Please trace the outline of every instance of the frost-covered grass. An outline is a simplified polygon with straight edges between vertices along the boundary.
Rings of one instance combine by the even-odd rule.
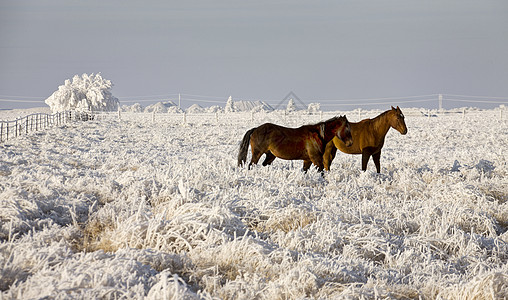
[[[0,145],[0,288],[3,299],[56,298],[161,298],[284,299],[311,298],[478,299],[508,296],[508,120],[500,118],[499,110],[481,111],[468,114],[444,114],[428,118],[416,110],[404,110],[409,133],[405,137],[392,129],[387,136],[381,160],[382,174],[376,174],[372,160],[366,173],[360,170],[360,157],[338,153],[330,171],[323,179],[317,171],[301,172],[302,163],[277,160],[269,167],[237,168],[236,160],[239,143],[247,129],[267,121],[294,126],[319,121],[319,116],[284,116],[274,113],[242,114],[223,114],[205,119],[189,117],[183,126],[181,116],[159,115],[153,123],[150,115],[123,115],[121,120],[114,116],[94,121],[72,123],[12,140]],[[359,120],[356,112],[348,112],[349,121]],[[365,112],[361,117],[375,117],[379,112]]]

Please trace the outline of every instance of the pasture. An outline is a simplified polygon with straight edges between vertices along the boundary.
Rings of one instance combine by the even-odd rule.
[[[0,145],[0,299],[31,299],[48,297],[62,299],[88,298],[207,299],[300,299],[304,298],[389,299],[477,299],[501,298],[508,296],[508,120],[501,118],[498,110],[472,111],[465,114],[450,112],[428,116],[416,109],[402,108],[408,130],[405,136],[391,128],[386,137],[380,175],[370,160],[366,173],[361,171],[361,157],[338,152],[329,170],[323,178],[313,166],[307,173],[302,172],[303,162],[276,159],[271,166],[236,167],[240,141],[247,130],[266,122],[295,127],[324,120],[344,112],[321,115],[266,113],[236,113],[195,117],[167,114],[154,116],[139,114],[105,115],[92,121],[71,123],[10,140]],[[377,116],[380,111],[365,111],[360,115],[356,112],[345,112],[350,122]]]

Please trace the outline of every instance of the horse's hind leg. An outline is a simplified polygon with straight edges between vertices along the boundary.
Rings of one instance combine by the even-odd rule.
[[[264,166],[269,165],[275,160],[276,156],[274,155],[269,151],[268,151],[265,153],[266,155],[264,162],[261,164]]]
[[[257,164],[259,160],[263,153],[264,152],[258,151],[254,148],[252,148],[252,156],[251,161],[249,165],[249,169],[251,168],[252,164]]]

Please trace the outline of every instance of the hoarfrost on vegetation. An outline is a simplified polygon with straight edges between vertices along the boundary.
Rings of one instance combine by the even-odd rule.
[[[269,167],[256,166],[251,170],[236,167],[235,158],[240,140],[247,130],[266,121],[293,127],[319,121],[318,116],[301,112],[290,114],[278,112],[255,114],[236,113],[190,119],[184,125],[178,116],[164,114],[148,122],[138,114],[113,115],[103,120],[74,123],[10,140],[0,146],[0,288],[2,298],[165,298],[280,299],[291,298],[502,299],[508,291],[508,120],[499,118],[499,111],[476,111],[466,115],[450,113],[427,117],[418,110],[403,109],[409,132],[404,137],[392,129],[387,135],[381,161],[382,173],[377,174],[371,161],[366,172],[360,171],[362,158],[339,153],[324,179],[314,168],[303,174],[301,162],[277,160]],[[350,121],[360,120],[359,112],[347,112]],[[360,118],[375,117],[379,112],[363,112]]]
[[[227,101],[225,107],[225,113],[230,113],[235,112],[235,109],[234,104],[232,98],[232,96],[230,96]]]
[[[289,99],[286,109],[286,112],[294,112],[296,110],[296,106],[293,99],[291,99],[293,98]]]
[[[321,111],[320,104],[321,103],[310,103],[308,106],[308,112],[311,113],[316,113]]]
[[[154,113],[152,112],[159,113],[178,112],[179,112],[178,108],[174,102],[170,101],[166,101],[164,102],[160,102],[147,106],[144,110],[144,112],[149,113]]]
[[[87,110],[98,111],[118,111],[119,100],[113,96],[111,90],[113,86],[111,81],[103,78],[100,73],[93,74],[84,74],[81,76],[75,75],[70,81],[69,79],[65,80],[64,85],[59,86],[57,91],[45,100],[45,103],[50,106],[52,112],[59,112],[68,110],[89,111]]]
[[[262,101],[249,101],[245,100],[233,101],[232,97],[229,97],[224,106],[215,105],[207,107],[203,107],[198,104],[194,104],[185,110],[179,107],[172,101],[157,102],[157,103],[149,105],[144,108],[141,104],[137,103],[130,105],[122,105],[121,110],[124,112],[167,113],[182,113],[184,112],[192,114],[213,113],[250,112],[269,112],[274,110],[270,105]],[[312,110],[313,113],[316,110]]]

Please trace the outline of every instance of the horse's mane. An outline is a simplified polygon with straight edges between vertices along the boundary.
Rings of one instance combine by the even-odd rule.
[[[388,109],[390,110],[387,110],[372,118],[370,120],[373,120],[384,116],[392,111],[392,109]],[[368,120],[370,119],[366,119]]]
[[[346,116],[336,116],[327,120],[312,124],[308,124],[300,126],[300,128],[306,127],[309,128],[309,127],[320,128],[320,126],[324,125],[331,122],[335,121],[339,119],[347,119]]]
[[[333,117],[327,120],[319,122],[313,125],[319,125],[329,123],[337,120],[343,118],[345,119],[345,116],[337,116]]]
[[[378,116],[380,116],[388,114],[391,110],[390,108],[389,110],[387,110],[383,112]]]

